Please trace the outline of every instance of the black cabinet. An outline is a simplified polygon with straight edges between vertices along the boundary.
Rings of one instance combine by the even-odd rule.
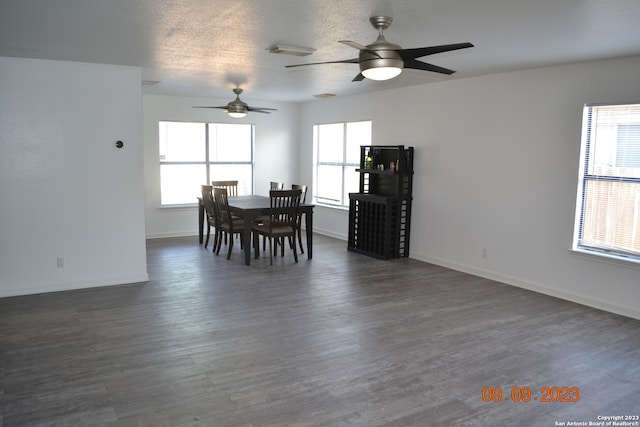
[[[383,259],[405,257],[409,256],[409,249],[413,172],[413,147],[398,146],[360,146],[360,168],[355,170],[359,175],[359,193],[350,193],[348,250]]]

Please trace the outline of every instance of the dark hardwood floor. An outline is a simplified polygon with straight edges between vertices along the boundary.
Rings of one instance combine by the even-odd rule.
[[[316,235],[313,261],[302,255],[297,265],[288,251],[271,266],[267,255],[245,267],[238,244],[230,261],[198,246],[196,237],[148,240],[149,283],[143,283],[0,299],[0,426],[556,426],[569,421],[597,422],[599,416],[640,416],[640,321],[597,310],[410,259],[381,261],[346,251],[346,242]],[[543,387],[549,387],[551,400],[561,398],[562,387],[576,387],[568,396],[577,402],[543,402]],[[500,387],[508,400],[484,402],[484,387]],[[512,402],[512,387],[531,387],[531,401]]]

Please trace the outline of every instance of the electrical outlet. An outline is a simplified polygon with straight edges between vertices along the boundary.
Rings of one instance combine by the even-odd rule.
[[[483,248],[482,251],[482,257],[486,259],[487,257],[488,252],[487,248]]]
[[[57,257],[57,268],[64,268],[64,257]]]

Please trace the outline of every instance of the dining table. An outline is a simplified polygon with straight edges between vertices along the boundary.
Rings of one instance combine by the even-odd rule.
[[[244,243],[243,247],[246,265],[250,265],[252,245],[251,236],[251,230],[254,220],[260,216],[269,215],[270,205],[270,197],[257,195],[242,195],[240,196],[228,197],[229,210],[244,219],[244,226],[242,238]],[[307,258],[312,260],[313,252],[313,209],[316,205],[305,203],[300,203],[298,210],[299,213],[304,214],[305,222]],[[203,240],[204,220],[205,216],[204,211],[204,205],[201,198],[198,198],[199,216],[199,234],[200,244]]]

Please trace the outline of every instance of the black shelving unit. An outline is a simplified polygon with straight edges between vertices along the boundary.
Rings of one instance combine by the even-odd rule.
[[[409,256],[409,246],[413,175],[413,147],[400,146],[360,146],[360,167],[355,171],[360,174],[358,193],[350,193],[348,250],[383,259],[405,257]],[[368,157],[372,160],[372,165],[367,161]],[[391,166],[395,163],[395,171]]]

